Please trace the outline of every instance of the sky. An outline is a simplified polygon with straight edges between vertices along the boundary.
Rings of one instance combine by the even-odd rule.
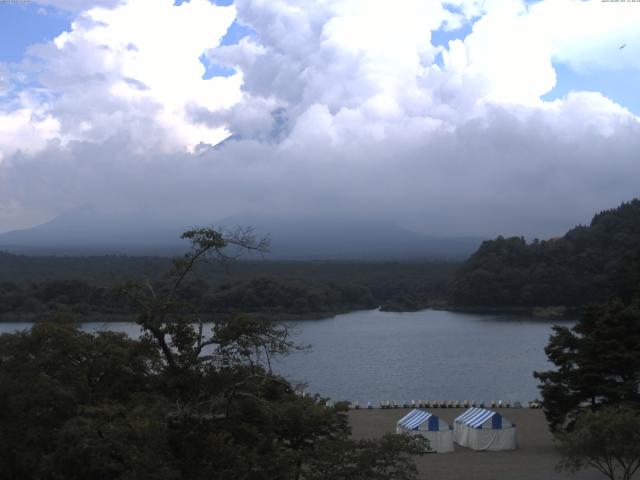
[[[247,214],[296,218],[333,215],[387,220],[431,235],[518,235],[545,238],[559,235],[577,224],[589,223],[592,214],[638,196],[640,165],[640,3],[567,0],[396,0],[392,2],[367,0],[43,0],[0,2],[0,232],[36,225],[87,203],[110,215],[136,216],[168,223],[209,223],[230,215]]]

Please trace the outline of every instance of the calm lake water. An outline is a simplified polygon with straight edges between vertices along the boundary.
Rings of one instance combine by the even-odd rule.
[[[273,368],[295,383],[306,382],[308,393],[316,392],[337,400],[357,400],[362,404],[384,400],[480,400],[527,401],[540,397],[532,371],[550,369],[544,351],[554,322],[525,317],[486,315],[427,310],[409,313],[392,313],[374,310],[354,312],[326,319],[292,322],[294,338],[297,342],[312,345],[312,350],[293,354],[277,362]],[[85,323],[82,328],[88,331],[109,329],[137,336],[140,328],[133,323]],[[0,323],[0,332],[10,332],[30,327],[23,323]]]

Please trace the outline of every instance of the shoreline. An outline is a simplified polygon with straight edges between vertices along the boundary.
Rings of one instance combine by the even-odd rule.
[[[435,305],[426,308],[432,310],[456,312],[459,313],[467,313],[499,315],[526,315],[535,318],[547,320],[575,320],[581,317],[582,312],[585,306],[573,307],[559,305],[543,307],[539,306],[527,307],[512,306],[498,307],[474,306]]]
[[[519,315],[528,316],[535,319],[567,321],[576,320],[580,317],[583,307],[566,307],[562,306],[546,307],[481,307],[444,305],[440,304],[427,306],[418,310],[386,310],[381,307],[348,309],[323,312],[312,312],[300,314],[290,313],[258,312],[232,312],[201,315],[206,323],[211,322],[211,318],[216,316],[221,317],[239,314],[270,316],[276,322],[289,322],[330,319],[340,315],[366,311],[378,311],[388,313],[413,313],[431,310],[438,311],[445,311],[457,313],[468,313],[484,315]],[[85,315],[77,314],[80,318],[79,323],[135,323],[136,314],[122,314],[90,313]],[[43,318],[51,315],[55,312],[28,313],[24,312],[14,314],[0,313],[0,323],[37,323]]]
[[[205,323],[211,323],[214,316],[218,318],[235,315],[254,315],[270,317],[275,321],[280,322],[288,322],[329,319],[339,315],[362,311],[375,310],[373,309],[356,309],[354,310],[345,310],[326,312],[314,312],[303,314],[299,314],[283,313],[279,314],[260,312],[239,312],[212,314],[200,315]],[[78,314],[78,323],[135,323],[136,314],[116,314],[91,313],[83,315]],[[45,319],[51,316],[53,312],[38,313],[0,314],[0,324],[5,323],[36,323],[47,320]]]

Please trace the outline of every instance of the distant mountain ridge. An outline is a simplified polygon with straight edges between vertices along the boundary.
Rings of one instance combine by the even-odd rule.
[[[316,259],[353,260],[390,259],[399,260],[429,258],[434,259],[462,260],[471,254],[481,242],[482,238],[470,237],[442,238],[423,235],[387,222],[355,218],[307,218],[291,219],[253,215],[238,215],[215,222],[215,226],[232,229],[238,226],[253,226],[256,236],[267,236],[271,237],[272,249],[266,258],[300,260]],[[25,254],[92,255],[115,254],[146,255],[173,255],[182,253],[188,246],[179,236],[191,226],[165,225],[157,219],[152,222],[134,215],[124,216],[102,213],[90,207],[82,207],[62,214],[49,222],[27,229],[12,231],[0,235],[0,250]]]
[[[180,234],[187,228],[167,227],[156,221],[144,220],[135,215],[121,215],[105,213],[87,205],[63,213],[48,222],[29,228],[11,231],[0,234],[0,249],[13,253],[42,255],[57,254],[67,255],[106,254],[136,254],[148,249],[150,255],[174,254],[185,247],[185,243],[180,240]]]
[[[470,255],[483,240],[478,237],[463,237],[443,238],[423,235],[388,222],[367,219],[351,218],[320,218],[292,219],[262,217],[254,215],[243,215],[226,218],[217,223],[231,227],[238,225],[253,225],[256,235],[268,235],[272,242],[270,257],[281,259],[358,259],[367,260],[375,258],[402,259],[423,258],[427,257],[434,258],[463,259]]]
[[[625,281],[634,272],[627,272],[628,268],[640,254],[640,200],[635,199],[613,209],[602,211],[594,216],[589,226],[576,226],[562,237],[544,241],[535,241],[529,244],[522,237],[502,238],[483,242],[479,249],[465,262],[457,272],[451,287],[451,300],[457,306],[505,307],[566,306],[576,306],[604,301],[611,292],[611,287]]]

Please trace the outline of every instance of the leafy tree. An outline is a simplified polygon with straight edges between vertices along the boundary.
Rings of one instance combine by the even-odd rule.
[[[255,239],[251,229],[238,229],[234,232],[228,233],[209,228],[200,228],[185,232],[181,237],[190,241],[193,247],[184,257],[175,259],[166,279],[158,290],[148,282],[130,282],[121,289],[134,302],[138,309],[137,321],[145,332],[144,339],[154,344],[160,349],[162,356],[168,367],[178,370],[191,367],[201,361],[203,349],[215,343],[213,336],[207,340],[203,334],[203,322],[199,317],[193,318],[184,315],[185,302],[180,299],[178,294],[183,287],[186,278],[199,261],[209,259],[226,266],[244,250],[252,250],[260,252],[267,252],[269,244],[268,239]],[[193,324],[194,320],[198,325],[197,331]],[[229,253],[229,249],[236,250]]]
[[[334,442],[322,442],[318,444],[313,458],[306,468],[305,480],[386,480],[390,479],[399,480],[409,480],[415,478],[417,471],[415,464],[410,460],[410,455],[421,455],[428,451],[428,440],[421,436],[387,434],[379,440],[342,441]]]
[[[596,412],[587,412],[579,418],[572,432],[566,432],[558,435],[559,444],[562,458],[558,468],[575,472],[587,467],[593,467],[611,480],[630,480],[635,472],[640,468],[640,412],[637,408],[621,407],[608,407]]]
[[[535,372],[534,376],[539,379],[545,413],[552,430],[561,430],[571,426],[586,404],[593,411],[603,406],[625,402],[640,405],[640,349],[640,309],[638,303],[625,304],[618,299],[612,299],[608,304],[588,308],[581,321],[571,328],[556,326],[545,351],[557,369],[545,372]]]
[[[207,257],[224,264],[235,256],[228,248],[264,250],[266,244],[242,230],[229,235],[210,229],[196,229],[183,235],[192,242],[193,250],[176,262],[164,281],[154,284],[131,282],[122,289],[136,305],[143,334],[139,341],[114,333],[88,334],[63,321],[38,323],[28,332],[0,336],[0,462],[4,476],[14,479],[115,479],[206,480],[227,479],[258,480],[327,480],[337,478],[416,478],[410,455],[419,451],[417,440],[410,441],[400,436],[357,442],[350,440],[345,404],[327,405],[326,398],[300,396],[287,381],[272,372],[271,359],[299,347],[290,341],[286,328],[271,323],[268,319],[245,315],[215,320],[210,330],[187,303],[188,295],[180,295],[196,265]]]
[[[154,375],[158,372],[159,360],[156,351],[141,343],[128,339],[122,334],[107,332],[91,335],[79,331],[74,325],[44,322],[33,326],[30,332],[0,335],[0,450],[0,462],[7,477],[17,479],[40,478],[41,472],[51,471],[50,456],[52,447],[56,445],[58,434],[67,422],[81,414],[84,408],[97,403],[126,404],[137,394],[150,390]]]

